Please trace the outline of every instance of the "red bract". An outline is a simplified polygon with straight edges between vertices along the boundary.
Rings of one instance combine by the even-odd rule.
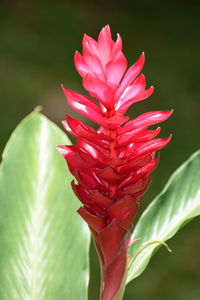
[[[165,121],[172,114],[172,110],[168,111],[157,111],[145,113],[131,121],[127,122],[129,118],[123,115],[133,103],[143,100],[150,96],[153,91],[153,87],[146,89],[145,77],[141,73],[144,63],[144,53],[142,53],[137,62],[127,69],[127,61],[122,51],[122,41],[119,34],[115,43],[112,39],[109,25],[101,30],[97,41],[84,34],[83,41],[83,56],[76,51],[75,58],[75,64],[76,68],[83,79],[83,85],[90,95],[99,101],[99,106],[90,98],[62,88],[71,107],[99,125],[99,129],[95,130],[68,116],[63,123],[66,130],[77,139],[77,144],[73,146],[58,146],[59,150],[66,160],[70,170],[78,184],[72,183],[73,190],[84,206],[77,211],[89,225],[98,254],[101,266],[102,281],[101,288],[101,300],[114,300],[121,292],[126,274],[128,257],[127,252],[133,220],[137,211],[141,199],[150,184],[150,173],[156,168],[159,159],[154,153],[168,144],[170,137],[163,139],[159,138],[153,139],[160,133],[160,128],[149,130],[149,126]]]

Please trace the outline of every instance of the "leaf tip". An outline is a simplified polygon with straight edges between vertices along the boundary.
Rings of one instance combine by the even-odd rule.
[[[34,112],[38,113],[42,111],[43,110],[43,106],[39,105],[34,108]]]

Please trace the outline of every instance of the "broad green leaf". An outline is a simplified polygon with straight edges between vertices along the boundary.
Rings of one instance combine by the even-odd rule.
[[[169,239],[185,224],[193,218],[200,215],[200,151],[195,153],[179,168],[175,172],[172,176],[164,189],[143,213],[136,226],[132,236],[132,240],[139,238],[141,238],[130,247],[131,261],[127,278],[127,283],[141,274],[147,266],[152,255],[159,246],[165,241]]]
[[[63,159],[56,149],[56,145],[70,143],[65,134],[55,125],[40,113],[34,112],[26,117],[13,133],[5,149],[0,170],[0,294],[0,300],[68,300],[87,299],[87,291],[89,276],[89,269],[88,256],[90,236],[87,227],[76,212],[77,208],[80,206],[71,189],[70,182],[72,178]]]

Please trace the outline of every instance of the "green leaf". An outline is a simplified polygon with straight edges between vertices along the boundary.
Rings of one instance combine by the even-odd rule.
[[[185,224],[193,218],[200,215],[200,151],[195,153],[179,168],[175,172],[171,177],[165,188],[147,208],[139,219],[132,236],[132,241],[138,238],[142,238],[135,242],[130,248],[131,259],[127,279],[127,283],[138,276],[144,271],[157,247],[160,247],[165,241],[169,239]]]
[[[56,149],[56,145],[70,143],[65,134],[55,125],[40,113],[34,112],[26,117],[13,133],[5,149],[0,170],[0,270],[0,300],[52,300],[87,299],[87,291],[89,276],[89,268],[88,257],[90,236],[86,225],[75,211],[80,205],[72,192],[70,184],[71,178],[65,162]]]

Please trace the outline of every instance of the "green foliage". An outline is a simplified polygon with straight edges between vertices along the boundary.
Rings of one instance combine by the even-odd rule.
[[[0,269],[0,300],[15,300],[28,299],[35,300],[80,299],[87,300],[87,293],[89,277],[89,249],[90,235],[87,226],[76,213],[79,203],[72,191],[70,184],[72,178],[66,167],[64,161],[55,149],[56,145],[71,143],[60,129],[41,114],[35,111],[22,121],[12,135],[4,151],[0,171]],[[127,278],[127,283],[141,274],[148,264],[155,251],[162,245],[166,246],[165,242],[170,238],[184,225],[200,213],[200,151],[198,151],[173,174],[163,191],[149,206],[138,221],[132,236],[132,240],[141,238],[130,247],[131,260]]]
[[[79,204],[70,187],[71,176],[66,168],[66,164],[56,149],[56,145],[70,143],[65,134],[45,117],[38,112],[34,112],[22,121],[12,135],[5,149],[0,170],[0,273],[0,300],[20,300],[24,299],[39,300],[52,300],[87,299],[87,289],[89,278],[89,269],[88,256],[90,236],[87,227],[76,212]]]
[[[139,238],[141,239],[133,244],[130,249],[130,251],[132,258],[129,269],[127,279],[127,283],[141,274],[147,266],[152,255],[159,246],[165,241],[169,239],[184,225],[193,218],[200,214],[200,150],[191,156],[171,177],[165,188],[161,193],[147,208],[139,220],[132,235],[132,240]],[[137,250],[141,248],[141,252]]]

